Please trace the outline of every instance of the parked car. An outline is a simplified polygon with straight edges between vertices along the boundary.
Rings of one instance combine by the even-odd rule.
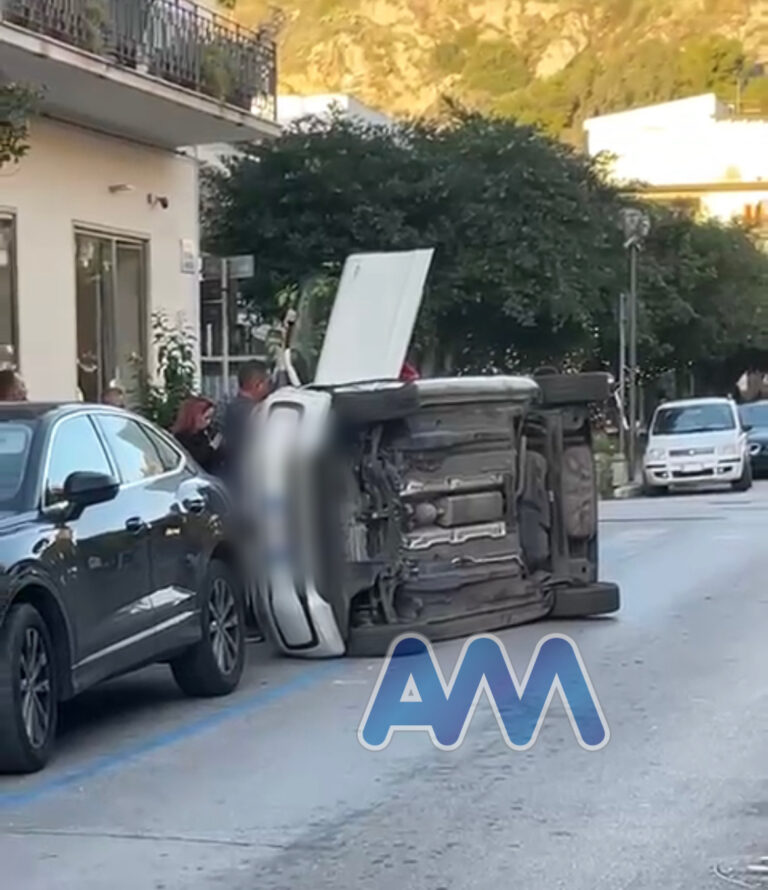
[[[50,757],[55,741],[58,703],[105,679],[153,662],[168,661],[181,690],[190,695],[212,696],[230,693],[239,683],[244,661],[244,606],[234,550],[228,528],[230,511],[226,493],[218,482],[206,476],[166,433],[127,411],[99,406],[15,403],[0,405],[0,744],[0,771],[27,772],[41,768]]]
[[[729,398],[699,398],[664,403],[657,408],[653,416],[643,460],[644,487],[648,494],[663,494],[673,486],[699,485],[709,483],[729,483],[734,490],[745,491],[752,486],[752,470],[747,445],[747,433],[742,424],[736,404]]]
[[[762,476],[768,474],[768,399],[740,405],[739,410],[743,428],[747,431],[747,440],[753,475]]]
[[[546,374],[536,379],[503,375],[399,381],[433,252],[355,255],[347,260],[318,356],[303,347],[318,342],[317,329],[303,328],[305,318],[318,318],[317,307],[301,305],[295,329],[304,333],[283,358],[293,385],[278,389],[255,415],[246,474],[246,502],[253,506],[255,564],[262,622],[284,654],[313,657],[384,653],[394,638],[409,630],[437,639],[496,629],[549,616],[582,616],[615,612],[620,605],[617,585],[598,581],[597,483],[593,458],[589,403],[611,398],[609,374]]]

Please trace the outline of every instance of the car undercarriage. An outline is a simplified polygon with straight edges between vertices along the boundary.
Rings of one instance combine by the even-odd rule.
[[[616,586],[597,583],[597,496],[588,401],[610,397],[610,380],[607,375],[565,375],[534,380],[526,377],[440,378],[415,382],[333,387],[311,393],[329,401],[316,448],[297,452],[284,462],[285,491],[290,491],[287,527],[294,592],[300,599],[310,587],[329,606],[348,654],[381,654],[399,633],[414,630],[434,639],[494,629],[540,618],[549,614],[576,615],[610,612],[619,607]],[[292,397],[285,392],[278,403],[284,409]],[[274,606],[277,586],[272,587],[267,606]]]

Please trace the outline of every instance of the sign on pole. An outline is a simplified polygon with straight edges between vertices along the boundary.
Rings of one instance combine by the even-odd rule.
[[[253,278],[255,273],[255,259],[253,255],[240,255],[236,256],[228,257],[226,261],[229,268],[229,272],[230,278],[240,280]]]

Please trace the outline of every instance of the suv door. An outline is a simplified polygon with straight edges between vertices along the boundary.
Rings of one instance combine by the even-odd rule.
[[[195,477],[185,466],[182,455],[147,425],[126,415],[104,413],[97,415],[97,423],[128,487],[140,497],[150,548],[152,603],[157,624],[164,627],[185,621],[197,612],[197,593],[202,562],[206,557],[204,537],[194,533],[196,524],[207,527],[206,501],[191,488]]]
[[[148,538],[142,531],[138,504],[132,492],[121,489],[113,501],[88,507],[76,518],[57,523],[52,531],[56,542],[52,552],[57,562],[50,568],[61,584],[70,607],[76,639],[75,665],[99,676],[111,674],[115,654],[121,661],[133,639],[151,625],[151,585]],[[43,506],[53,517],[56,506],[64,500],[64,483],[71,472],[90,471],[117,476],[90,417],[84,413],[62,419],[53,429],[46,458],[43,486]]]

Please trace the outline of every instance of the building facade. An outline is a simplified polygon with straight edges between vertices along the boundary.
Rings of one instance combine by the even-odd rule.
[[[30,127],[29,153],[18,163],[0,167],[0,348],[12,347],[32,399],[99,398],[112,381],[134,389],[140,370],[153,371],[152,317],[162,311],[176,325],[199,330],[198,162],[181,147],[252,140],[276,134],[274,45],[264,35],[248,32],[197,4],[175,0],[0,0],[0,79],[40,89],[41,97]]]
[[[740,220],[768,239],[768,121],[735,114],[731,108],[710,94],[594,118],[585,122],[588,152],[593,156],[603,153],[609,156],[612,174],[619,181],[656,200],[686,204],[693,211],[725,221]]]
[[[277,103],[277,116],[280,124],[286,126],[299,119],[310,116],[328,119],[334,114],[363,123],[384,126],[389,126],[394,121],[391,117],[365,104],[352,95],[346,94],[335,93],[331,94],[294,95],[286,94],[279,95]]]

